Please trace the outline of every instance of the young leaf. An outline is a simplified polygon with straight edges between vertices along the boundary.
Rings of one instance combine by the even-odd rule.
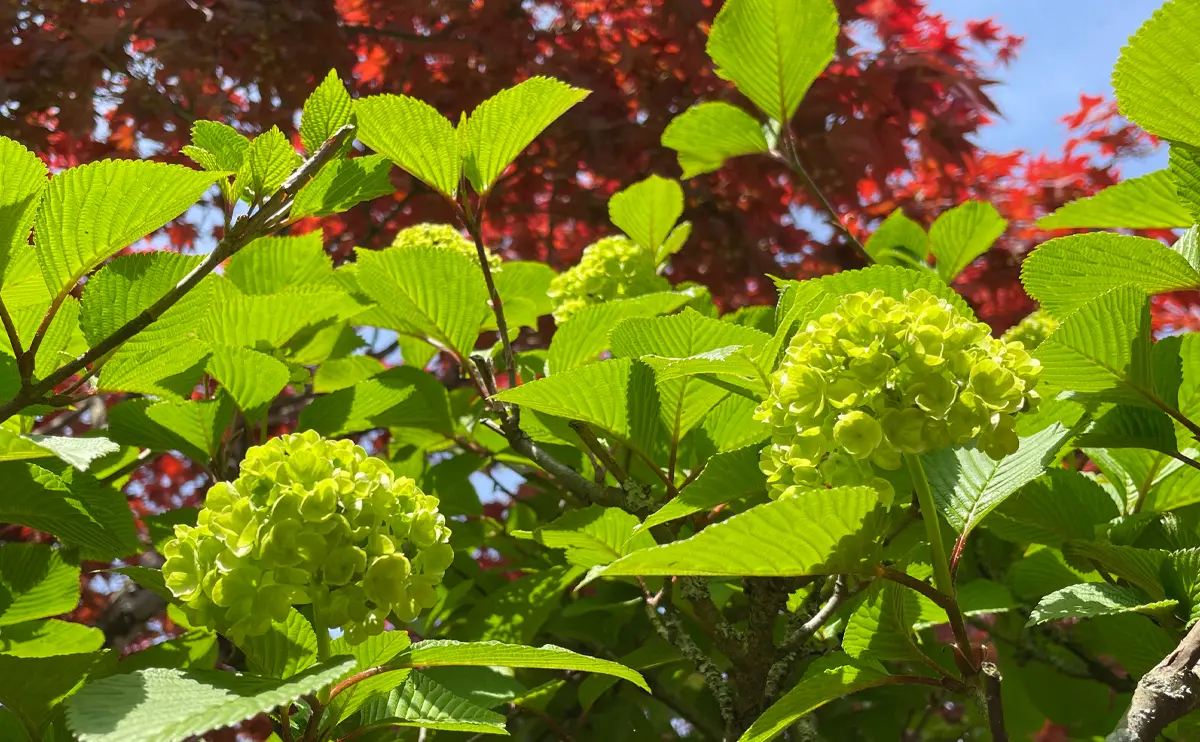
[[[1200,273],[1181,255],[1154,239],[1101,232],[1092,232],[1053,239],[1043,243],[1022,264],[1022,281],[1029,294],[1039,302],[1042,308],[1057,318],[1064,319],[1088,302],[1117,286],[1134,285],[1148,295],[1200,287]]]
[[[920,456],[938,509],[963,540],[994,508],[1021,488],[1041,475],[1057,454],[1069,436],[1069,431],[1060,423],[1056,423],[1022,440],[1017,452],[997,462],[973,446],[943,448]]]
[[[892,265],[913,269],[928,269],[926,259],[930,252],[929,237],[921,225],[907,216],[902,209],[895,209],[870,236],[864,246],[865,251],[877,264]]]
[[[654,539],[647,532],[635,530],[638,525],[638,517],[617,508],[609,508],[593,505],[581,510],[570,511],[546,525],[536,528],[529,537],[548,548],[565,549],[567,562],[588,568],[609,563],[633,551],[655,545]]]
[[[1144,23],[1122,51],[1113,72],[1113,85],[1121,113],[1150,133],[1165,139],[1200,146],[1200,127],[1194,114],[1200,104],[1200,96],[1196,92],[1191,65],[1179,61],[1193,59],[1195,49],[1200,43],[1200,6],[1188,0],[1171,0],[1157,10],[1151,19]]]
[[[353,122],[354,117],[352,101],[336,71],[332,69],[322,82],[304,102],[300,126],[300,137],[305,150],[310,154],[316,152],[325,141],[344,125]]]
[[[1064,619],[1086,618],[1123,613],[1156,613],[1165,612],[1179,604],[1173,599],[1152,601],[1139,589],[1112,584],[1088,582],[1070,586],[1043,597],[1030,615],[1028,626]]]
[[[398,166],[447,197],[454,198],[457,193],[461,171],[461,157],[458,145],[458,137],[451,122],[426,103],[407,96],[386,94],[359,99],[354,106],[360,141],[391,160]]]
[[[393,688],[385,695],[376,695],[366,702],[361,709],[360,724],[364,726],[385,723],[399,727],[418,727],[434,730],[507,735],[504,716],[479,706],[453,693],[423,673],[411,672],[401,685]]]
[[[81,278],[114,253],[162,226],[182,213],[199,199],[219,176],[179,166],[136,160],[105,160],[63,171],[51,179],[35,221],[34,243],[47,287],[52,295],[58,295],[74,287]]]
[[[720,101],[701,103],[688,109],[671,121],[663,132],[661,144],[677,152],[683,178],[687,179],[718,170],[732,157],[769,152],[769,146],[761,124],[742,109]]]
[[[683,191],[677,181],[654,175],[615,193],[608,202],[609,219],[635,242],[656,254],[682,214],[684,203]]]
[[[888,683],[890,677],[882,666],[875,662],[854,660],[846,655],[835,652],[818,659],[809,666],[800,682],[769,708],[747,729],[737,742],[769,742],[782,734],[798,720],[825,704],[837,699],[868,688]]]
[[[161,451],[178,450],[200,461],[208,461],[216,454],[220,441],[234,414],[233,405],[221,398],[216,400],[188,400],[182,401],[166,400],[158,402],[142,399],[129,400],[113,406],[109,411],[109,433],[113,440],[126,445],[135,445]]]
[[[334,275],[332,261],[324,250],[321,230],[297,236],[261,237],[234,254],[226,264],[224,274],[243,294],[260,295],[280,293],[294,287],[311,285],[332,286]]]
[[[62,552],[43,544],[27,543],[11,543],[0,547],[0,626],[10,626],[35,619],[62,614],[74,610],[80,597],[80,568],[63,560]]]
[[[342,636],[331,642],[331,651],[336,654],[353,656],[355,662],[352,668],[344,673],[339,680],[343,680],[356,673],[386,664],[410,646],[411,640],[406,630],[394,630],[367,637],[365,641],[355,645],[349,645]],[[409,672],[405,670],[382,673],[347,687],[330,702],[328,720],[332,726],[351,715],[371,697],[396,686],[402,682]]]
[[[553,78],[535,77],[500,92],[482,103],[470,115],[465,122],[463,156],[465,173],[477,193],[487,193],[502,173],[542,131],[569,109],[587,97],[590,91],[574,88]]]
[[[229,726],[326,687],[355,665],[353,659],[342,656],[319,664],[285,681],[229,672],[197,670],[189,671],[155,668],[105,678],[87,684],[66,702],[68,724],[81,742],[178,742],[213,729]]]
[[[489,313],[487,288],[478,264],[456,251],[429,247],[414,247],[402,250],[358,251],[358,281],[363,291],[408,323],[415,333],[433,340],[463,359],[467,358],[478,337],[481,324]]]
[[[836,9],[830,0],[732,0],[724,5],[713,22],[706,47],[721,76],[728,79],[762,111],[775,120],[786,124],[792,117],[810,85],[832,60],[839,27]]]
[[[377,374],[373,377],[317,399],[301,413],[299,424],[300,429],[312,429],[329,436],[342,435],[385,426],[378,419],[409,399],[417,390],[410,380]]]
[[[20,144],[10,139],[0,137],[0,270],[8,264],[11,252],[26,244],[32,227],[39,203],[46,188],[47,178],[47,168],[40,158]]]
[[[1187,208],[1181,203],[1171,171],[1161,170],[1123,181],[1103,189],[1095,195],[1070,202],[1038,220],[1037,227],[1044,229],[1110,228],[1187,228],[1195,222]]]
[[[243,163],[246,151],[250,145],[250,140],[226,124],[220,122],[200,120],[193,123],[191,129],[192,145],[212,156],[214,167],[208,167],[198,161],[207,170],[214,170],[228,173],[237,171]],[[185,147],[184,153],[192,156]]]
[[[129,322],[176,286],[201,260],[201,256],[188,256],[166,251],[156,251],[117,256],[89,279],[85,287],[81,304],[81,328],[89,343],[95,345]]]
[[[207,370],[233,398],[238,408],[251,420],[257,419],[265,412],[265,408],[287,385],[290,374],[288,368],[280,361],[263,353],[246,348],[215,345],[208,361]]]
[[[235,187],[239,191],[241,198],[250,203],[261,203],[275,193],[283,183],[302,162],[302,158],[295,151],[287,137],[274,125],[271,129],[259,135],[252,140],[244,155],[243,161],[236,174]]]
[[[248,669],[257,674],[268,678],[287,679],[305,670],[317,662],[317,638],[311,625],[298,611],[292,609],[283,623],[275,622],[266,633],[245,638],[238,646],[245,655]]]
[[[42,734],[56,711],[57,705],[90,677],[102,677],[111,671],[117,657],[112,651],[105,651],[76,654],[62,654],[44,657],[21,657],[0,653],[0,704],[14,712],[22,721],[34,740],[43,739]]]
[[[370,155],[351,159],[337,160],[326,165],[317,176],[302,188],[297,194],[289,215],[291,219],[310,216],[321,217],[346,211],[358,203],[371,200],[394,192],[390,177],[391,163],[384,155]]]
[[[638,527],[639,531],[727,503],[745,496],[766,491],[766,479],[759,467],[759,456],[760,446],[751,445],[731,451],[714,455],[697,478],[681,490],[680,494],[651,515]]]
[[[607,566],[601,573],[605,576],[697,575],[718,576],[801,576],[819,574],[871,574],[879,549],[878,539],[885,529],[886,515],[879,509],[879,491],[866,487],[840,487],[812,491],[760,505],[707,528],[687,539],[634,552]]]
[[[594,658],[551,645],[536,647],[490,642],[461,642],[445,640],[426,640],[413,645],[398,656],[392,665],[398,667],[418,667],[477,666],[566,670],[601,673],[624,679],[649,692],[649,688],[640,674],[616,662]]]
[[[609,348],[609,332],[623,320],[636,317],[648,317],[673,312],[686,304],[691,298],[687,293],[661,292],[628,299],[620,299],[585,307],[572,316],[569,321],[556,331],[551,341],[548,357],[548,364],[551,374],[557,374],[595,359],[601,353]]]
[[[936,259],[936,267],[940,278],[949,283],[976,258],[986,252],[1005,230],[1007,223],[994,206],[987,202],[967,201],[939,215],[930,228],[929,237],[932,252]]]

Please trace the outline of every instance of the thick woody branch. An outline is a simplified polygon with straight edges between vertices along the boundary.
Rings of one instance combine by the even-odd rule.
[[[1197,708],[1200,703],[1200,678],[1197,674],[1197,665],[1200,661],[1200,623],[1196,623],[1174,651],[1167,656],[1138,682],[1128,710],[1112,734],[1107,737],[1107,742],[1154,742],[1168,725]]]

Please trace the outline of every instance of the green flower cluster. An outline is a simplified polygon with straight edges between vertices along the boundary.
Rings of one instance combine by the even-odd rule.
[[[670,283],[656,273],[655,254],[623,236],[615,236],[602,239],[586,247],[578,264],[554,278],[548,293],[555,307],[553,315],[558,325],[567,321],[572,314],[585,307],[615,299],[635,297],[670,289]]]
[[[1038,348],[1059,326],[1059,321],[1043,310],[1037,310],[1028,315],[1004,333],[1001,339],[1007,342],[1020,342],[1030,353]]]
[[[443,224],[422,223],[404,229],[398,232],[392,242],[392,247],[431,247],[453,249],[475,261],[479,260],[475,243],[465,237],[451,225]],[[490,271],[494,274],[502,270],[503,260],[489,250],[487,256]]]
[[[871,485],[891,497],[891,484],[877,475],[875,468],[899,469],[903,456],[976,440],[979,448],[996,460],[1018,449],[1014,412],[1033,408],[1039,401],[1034,388],[1040,367],[1019,344],[992,339],[987,326],[964,317],[950,303],[920,289],[899,302],[878,291],[845,295],[836,309],[812,322],[792,339],[779,369],[773,375],[770,393],[755,415],[772,426],[771,443],[762,451],[761,468],[767,474],[771,497],[820,486]]]
[[[176,525],[174,538],[163,546],[166,561],[162,569],[167,587],[181,600],[192,622],[214,628],[234,640],[266,632],[273,621],[284,621],[293,604],[311,603],[322,625],[342,628],[351,644],[382,631],[389,614],[408,622],[436,602],[435,589],[454,558],[444,517],[438,511],[438,499],[424,494],[409,477],[396,477],[386,463],[346,440],[327,440],[310,431],[284,436],[249,450],[235,482],[218,482],[209,491],[196,526]]]

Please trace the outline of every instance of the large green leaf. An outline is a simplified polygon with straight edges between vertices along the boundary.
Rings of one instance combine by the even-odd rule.
[[[936,505],[940,513],[963,538],[983,520],[985,516],[1025,485],[1039,477],[1045,471],[1069,436],[1069,431],[1060,423],[1056,423],[1032,435],[1021,439],[1018,451],[997,461],[973,446],[944,448],[920,456],[927,475]]]
[[[397,165],[444,195],[451,198],[456,195],[461,173],[461,159],[457,135],[451,122],[426,103],[408,96],[386,94],[363,98],[356,101],[354,111],[358,126],[358,138],[378,153],[385,155]]]
[[[502,173],[545,128],[588,95],[590,91],[574,88],[553,78],[533,77],[511,88],[503,90],[480,104],[465,121],[463,163],[466,175],[477,193],[487,193]]]
[[[243,293],[229,280],[222,277],[215,281],[213,301],[197,332],[198,337],[211,343],[254,348],[265,351],[281,348],[312,324],[335,318],[343,312],[355,313],[362,308],[346,294],[331,286],[299,286],[284,292],[265,295],[248,295]]]
[[[635,242],[655,254],[682,214],[684,203],[683,192],[678,182],[654,175],[615,193],[608,202],[609,219]]]
[[[1073,563],[1091,564],[1107,571],[1113,576],[1126,580],[1146,592],[1152,600],[1162,600],[1167,597],[1163,579],[1164,565],[1171,554],[1167,551],[1132,547],[1092,541],[1073,541],[1063,545],[1063,555]]]
[[[537,527],[529,536],[543,545],[552,548],[566,550],[566,558],[570,563],[589,568],[598,565],[607,564],[633,551],[655,545],[653,538],[645,531],[634,531],[639,522],[637,517],[618,508],[605,508],[595,504],[583,509],[570,511],[544,526]]]
[[[1051,468],[1041,477],[1022,488],[1019,492],[999,505],[986,520],[986,525],[1001,537],[1018,542],[1033,542],[1057,546],[1068,540],[1095,538],[1095,527],[1119,516],[1120,512],[1112,498],[1096,481],[1080,472]]]
[[[563,593],[583,575],[585,570],[580,567],[557,566],[526,574],[491,591],[485,598],[474,603],[457,630],[463,637],[485,641],[525,644],[534,640],[552,614],[558,610]]]
[[[256,674],[270,678],[287,679],[305,670],[316,662],[318,652],[316,635],[308,620],[293,608],[284,622],[274,622],[266,633],[245,638],[238,646],[246,657],[247,668]]]
[[[437,378],[412,367],[404,366],[386,370],[362,382],[319,398],[301,413],[300,428],[311,428],[326,435],[339,435],[390,426],[427,428],[452,436],[453,426],[448,397],[444,388]]]
[[[476,262],[456,251],[427,247],[414,247],[402,250],[358,251],[358,281],[363,291],[411,325],[414,331],[437,342],[463,359],[467,358],[478,337],[481,324],[489,312],[486,285]]]
[[[142,547],[137,538],[132,515],[124,496],[120,492],[97,481],[89,475],[68,467],[56,472],[33,463],[5,462],[0,465],[0,480],[5,484],[0,490],[0,522],[14,523],[52,534],[65,545],[79,547],[85,559],[108,561],[138,553]]]
[[[986,252],[1004,231],[1007,223],[994,206],[987,202],[968,201],[941,214],[930,227],[929,236],[931,250],[937,261],[936,266],[939,276],[949,283],[976,258]]]
[[[117,672],[130,672],[152,667],[163,668],[194,669],[210,670],[214,668],[218,653],[218,636],[211,631],[192,629],[180,636],[151,646],[123,657],[117,666]]]
[[[1075,445],[1084,448],[1143,448],[1170,454],[1177,453],[1176,433],[1171,418],[1161,410],[1127,405],[1114,405],[1093,421],[1075,440]]]
[[[84,289],[81,305],[81,329],[90,344],[95,345],[129,322],[171,290],[200,263],[201,257],[163,251],[117,256],[89,279]]]
[[[223,399],[209,401],[199,400],[153,402],[149,400],[131,400],[120,403],[109,410],[109,435],[119,443],[143,447],[161,451],[178,450],[200,461],[207,461],[216,455],[221,439],[234,414],[233,406]]]
[[[42,739],[41,733],[57,710],[56,706],[91,676],[102,676],[111,669],[117,657],[111,652],[106,650],[98,652],[63,654],[41,657],[22,657],[0,653],[0,704],[14,712],[22,721],[34,739]]]
[[[753,445],[714,455],[707,463],[703,471],[695,480],[680,491],[679,495],[648,517],[639,528],[643,530],[730,502],[740,497],[766,491],[766,479],[759,466],[759,456],[760,446]]]
[[[175,165],[133,160],[105,160],[66,170],[52,178],[36,216],[34,242],[47,287],[54,296],[71,289],[81,278],[114,253],[172,220],[197,201],[219,176]]]
[[[353,659],[342,656],[319,664],[286,680],[215,671],[152,668],[106,678],[89,683],[67,701],[67,722],[81,742],[178,742],[210,730],[229,726],[326,687],[354,665]]]
[[[0,653],[16,657],[35,658],[66,654],[84,654],[99,651],[105,642],[104,632],[96,628],[75,622],[53,619],[33,620],[0,628]]]
[[[40,618],[62,614],[74,610],[80,597],[79,567],[64,560],[61,552],[45,545],[30,543],[11,543],[0,547],[0,626],[8,626]]]
[[[1027,625],[1035,625],[1056,620],[1086,618],[1123,613],[1154,613],[1165,612],[1177,605],[1178,601],[1172,599],[1152,601],[1140,589],[1105,583],[1084,582],[1064,588],[1042,598],[1032,612]]]
[[[827,703],[862,690],[887,683],[889,676],[882,666],[875,662],[857,661],[841,653],[832,653],[817,660],[809,666],[800,682],[761,715],[740,738],[737,742],[768,742],[782,734],[799,719]]]
[[[1038,220],[1036,225],[1043,229],[1106,228],[1183,228],[1191,226],[1194,221],[1187,208],[1182,205],[1176,191],[1176,184],[1166,169],[1126,180],[1105,188],[1095,195],[1070,202]]]
[[[1170,148],[1168,173],[1177,202],[1181,203],[1190,216],[1193,222],[1200,221],[1200,149],[1182,143],[1171,143]],[[1196,243],[1195,239],[1196,235],[1193,229],[1190,233],[1192,252],[1188,258],[1193,267],[1197,267]],[[1177,248],[1183,242],[1182,237],[1175,250],[1183,252]]]
[[[769,152],[769,146],[761,124],[742,109],[720,101],[701,103],[688,109],[671,121],[664,131],[661,140],[662,145],[676,151],[684,179],[719,170],[728,159],[739,156]]]
[[[224,346],[214,346],[206,369],[232,397],[238,408],[252,420],[259,418],[267,406],[287,385],[290,373],[286,365],[269,355],[247,348]]]
[[[688,303],[692,297],[682,292],[662,292],[629,299],[619,299],[585,307],[572,315],[569,321],[556,331],[551,341],[548,357],[549,373],[556,374],[595,359],[601,353],[609,348],[609,332],[623,320],[636,317],[648,317],[672,312]]]
[[[8,264],[11,252],[27,242],[39,204],[46,187],[47,168],[39,157],[15,141],[0,136],[0,271]]]
[[[1157,10],[1151,19],[1145,22],[1122,51],[1113,72],[1113,85],[1122,114],[1149,132],[1163,138],[1200,146],[1200,122],[1196,121],[1195,112],[1200,105],[1200,90],[1195,79],[1194,51],[1200,43],[1200,6],[1190,0],[1171,0]]]
[[[601,673],[624,679],[649,692],[648,687],[640,674],[616,662],[594,658],[552,645],[536,647],[490,642],[460,642],[445,640],[432,640],[416,643],[398,656],[391,664],[397,667],[414,667],[478,666],[566,670]]]
[[[331,651],[335,654],[346,654],[355,658],[354,668],[346,671],[340,679],[344,679],[355,673],[382,666],[409,647],[411,640],[406,630],[390,630],[371,637],[356,645],[349,645],[342,636],[331,642]],[[331,701],[326,721],[332,726],[351,715],[373,695],[386,691],[400,684],[408,674],[408,669],[386,672],[363,680],[346,688]]]
[[[336,70],[331,69],[321,83],[305,101],[299,126],[300,135],[305,151],[312,154],[341,127],[353,121],[354,117],[353,103]]]
[[[1061,320],[1066,318],[1085,304],[1115,287],[1126,285],[1136,286],[1148,295],[1200,287],[1200,275],[1183,256],[1158,241],[1147,238],[1101,232],[1094,232],[1052,239],[1042,244],[1022,264],[1022,281],[1029,294],[1040,302],[1042,308]]]
[[[289,214],[291,218],[314,216],[319,217],[344,212],[360,202],[368,201],[394,192],[390,177],[391,163],[384,155],[370,155],[351,159],[334,161],[325,166],[316,177],[303,187],[297,195]]]
[[[921,225],[906,215],[902,209],[895,209],[868,238],[864,246],[865,251],[877,264],[892,265],[910,268],[924,269],[928,267],[926,260],[930,252],[929,236]]]
[[[912,628],[917,619],[920,609],[917,593],[888,580],[875,580],[867,591],[848,620],[842,642],[842,649],[851,657],[862,660],[872,659],[897,661],[910,660],[920,657],[920,651],[916,646]]]
[[[97,435],[79,436],[51,436],[35,434],[18,434],[6,428],[0,428],[0,461],[13,461],[55,457],[70,464],[80,471],[86,471],[95,460],[118,451],[121,446],[108,439]]]
[[[871,573],[879,548],[878,543],[886,525],[877,490],[866,487],[840,487],[807,492],[761,505],[709,527],[687,539],[634,552],[607,566],[602,573],[606,576],[631,575],[786,576],[843,573]]]
[[[1052,392],[1065,392],[1082,399],[1147,406],[1154,405],[1158,398],[1155,392],[1151,363],[1150,314],[1148,297],[1140,290],[1128,285],[1109,290],[1085,305],[1065,320],[1060,326],[1034,353],[1042,365],[1041,384]]]
[[[330,286],[333,279],[332,261],[325,252],[320,231],[313,231],[303,235],[259,238],[237,252],[226,264],[224,274],[243,294],[253,295],[281,293],[295,286],[315,285]]]
[[[398,727],[418,727],[434,730],[506,735],[505,716],[481,707],[443,687],[423,672],[411,672],[403,683],[386,694],[374,696],[361,709],[360,724],[365,725],[386,723]]]
[[[777,121],[786,122],[791,119],[810,85],[832,60],[839,27],[836,9],[830,0],[731,0],[723,5],[712,25],[706,49],[718,68],[718,74],[732,81],[759,109]]]

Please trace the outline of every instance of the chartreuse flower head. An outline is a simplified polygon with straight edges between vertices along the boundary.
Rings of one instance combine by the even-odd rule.
[[[474,261],[478,260],[476,245],[451,225],[443,224],[422,223],[404,229],[398,232],[392,242],[392,247],[431,247],[451,249],[460,252]],[[489,251],[487,257],[490,271],[494,274],[502,269],[503,259]]]
[[[1038,348],[1044,340],[1058,328],[1060,322],[1043,310],[1037,310],[1028,315],[1004,333],[1002,339],[1007,342],[1020,342],[1030,353]]]
[[[548,293],[555,306],[553,316],[560,325],[573,314],[584,307],[615,299],[630,298],[670,289],[670,283],[656,273],[657,267],[655,256],[652,251],[646,249],[624,236],[615,236],[602,239],[586,247],[579,263],[553,279]]]
[[[986,325],[968,319],[946,301],[920,289],[897,301],[878,291],[845,295],[836,309],[814,321],[792,339],[782,363],[773,376],[770,393],[755,415],[772,426],[771,442],[762,453],[761,463],[774,498],[796,488],[869,484],[891,496],[891,486],[876,474],[876,468],[897,469],[904,454],[916,454],[948,445],[974,442],[996,460],[1017,450],[1014,413],[1034,407],[1038,400],[1034,387],[1040,367],[1021,344],[992,339]]]
[[[448,530],[435,498],[424,494],[409,477],[396,477],[386,463],[346,440],[327,440],[312,431],[280,437],[249,450],[235,482],[219,482],[210,489],[195,526],[176,526],[174,539],[165,544],[163,573],[167,585],[195,623],[215,628],[233,639],[264,633],[273,621],[284,621],[292,605],[311,603],[322,625],[343,628],[348,641],[355,643],[382,630],[390,614],[408,622],[435,603],[435,590],[453,559]]]

